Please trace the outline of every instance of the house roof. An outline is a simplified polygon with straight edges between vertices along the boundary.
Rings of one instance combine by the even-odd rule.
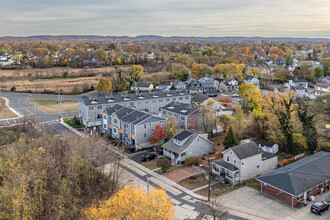
[[[305,87],[300,85],[295,85],[297,86],[292,86],[292,87],[295,91],[300,90],[305,90]]]
[[[253,141],[233,147],[226,150],[226,151],[231,150],[233,151],[240,160],[262,153],[262,151],[257,145],[254,141]]]
[[[249,75],[247,75],[244,79],[244,80],[248,80],[249,81],[253,79],[254,78],[256,77]]]
[[[186,116],[191,114],[198,110],[199,109],[195,106],[191,104],[188,104],[176,102],[172,102],[160,108],[163,110],[165,110],[174,113]]]
[[[111,104],[127,102],[142,100],[149,100],[159,98],[173,97],[177,97],[186,95],[190,94],[186,91],[171,90],[169,91],[155,91],[151,92],[147,91],[140,91],[138,94],[134,93],[114,93],[113,95],[109,96],[105,96],[102,94],[98,92],[82,96],[79,101],[82,101],[86,106],[105,104]]]
[[[193,134],[193,132],[186,130],[185,130],[180,133],[175,135],[173,138],[174,139],[181,141],[182,141],[189,137]]]
[[[231,171],[235,171],[239,170],[236,166],[223,160],[223,158],[219,159],[218,159],[212,162],[218,165]]]
[[[315,85],[315,86],[327,89],[330,87],[330,85],[325,83],[318,83],[316,84]]]
[[[293,82],[299,83],[299,82],[303,83],[307,83],[307,80],[305,79],[294,79]]]
[[[175,153],[179,154],[187,149],[192,143],[196,138],[198,138],[200,134],[204,134],[204,133],[194,130],[190,130],[188,131],[192,133],[183,144],[182,146],[178,145],[173,142],[173,138],[183,132],[188,130],[179,129],[175,136],[163,145],[162,147],[167,150]],[[202,136],[199,137],[207,141],[211,143],[213,143],[206,139]]]
[[[106,112],[108,116],[109,115],[110,116],[111,115],[115,112],[123,108],[124,108],[124,106],[117,104],[109,108],[107,108],[102,112]]]
[[[260,181],[268,184],[292,195],[297,196],[307,191],[330,178],[330,153],[322,151],[302,159],[266,174],[262,176],[255,178]]]
[[[275,144],[265,140],[260,140],[259,143],[260,144],[263,146],[270,147],[274,146]]]
[[[206,94],[199,93],[195,95],[190,99],[194,102],[201,103],[202,103],[209,98]]]

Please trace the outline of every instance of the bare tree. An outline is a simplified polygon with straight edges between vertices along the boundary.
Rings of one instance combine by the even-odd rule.
[[[223,202],[219,199],[214,199],[207,203],[206,206],[212,216],[214,220],[219,220],[224,219],[224,215],[225,217],[228,213],[228,212],[227,208],[224,207]]]

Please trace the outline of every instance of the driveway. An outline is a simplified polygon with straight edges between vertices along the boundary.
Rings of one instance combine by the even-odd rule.
[[[258,212],[270,214],[277,219],[298,220],[303,219],[314,220],[323,220],[330,219],[330,210],[324,212],[322,216],[317,215],[310,212],[310,208],[313,202],[308,202],[308,205],[299,209],[298,208],[294,208],[280,201],[263,194],[256,190],[248,187],[243,187],[218,198],[224,199],[224,202],[229,203],[235,204],[255,212]],[[325,199],[325,197],[329,192],[328,193],[316,196],[316,201],[320,201]]]

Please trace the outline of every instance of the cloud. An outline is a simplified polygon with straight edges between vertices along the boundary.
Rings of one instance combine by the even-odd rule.
[[[330,1],[322,0],[203,0],[98,0],[91,1],[83,0],[58,0],[54,1],[36,0],[1,0],[0,5],[1,10],[0,29],[0,36],[17,35],[23,36],[45,34],[88,34],[111,35],[124,35],[157,34],[167,36],[175,35],[188,36],[280,36],[305,37],[328,37],[330,32]]]

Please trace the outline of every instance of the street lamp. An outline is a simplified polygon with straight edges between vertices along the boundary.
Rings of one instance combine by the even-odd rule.
[[[209,165],[208,169],[209,167],[208,172],[208,180],[209,178],[208,182],[209,180],[208,193],[208,203],[210,201],[211,187],[211,163],[210,159],[206,160],[208,161],[208,167]],[[198,165],[201,166],[202,166],[202,164]]]

